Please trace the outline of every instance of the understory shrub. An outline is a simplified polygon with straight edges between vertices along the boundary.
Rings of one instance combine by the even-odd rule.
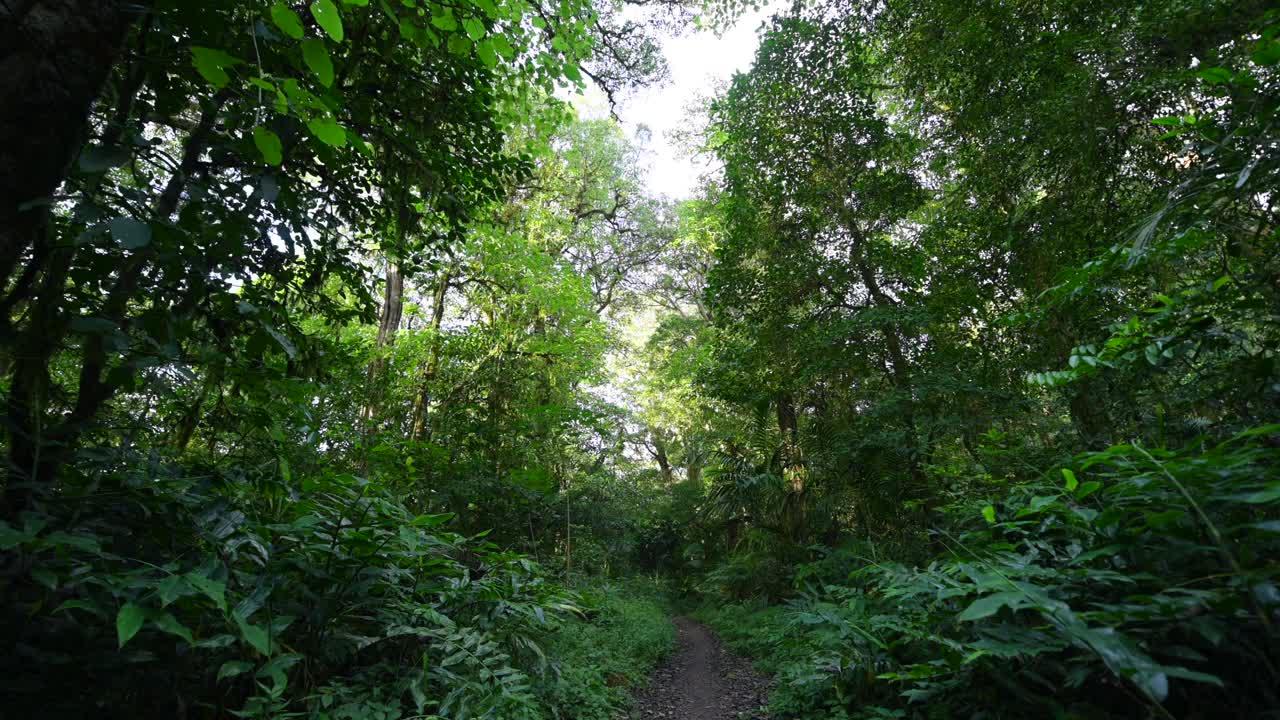
[[[553,657],[554,681],[544,685],[543,695],[556,718],[572,718],[576,720],[608,720],[630,703],[630,690],[643,683],[656,663],[672,649],[674,630],[655,588],[639,579],[624,583],[603,584],[582,592],[583,616],[563,616],[556,624],[556,630],[548,644],[548,651]]]
[[[543,645],[556,616],[580,613],[577,596],[546,580],[532,560],[503,551],[480,536],[467,537],[448,530],[450,514],[415,515],[382,484],[348,475],[327,475],[288,485],[275,472],[256,474],[175,466],[155,458],[102,456],[60,493],[46,497],[15,524],[0,523],[0,550],[4,550],[2,639],[6,713],[16,717],[239,717],[392,718],[411,716],[545,718],[533,679],[552,668]]]
[[[866,558],[842,581],[819,581],[800,573],[796,596],[784,606],[762,609],[730,605],[701,613],[736,648],[761,659],[762,666],[780,676],[770,704],[776,716],[800,718],[1123,717],[1275,717],[1280,704],[1279,564],[1280,453],[1275,444],[1276,425],[1245,432],[1220,445],[1201,440],[1178,452],[1125,444],[1079,457],[1077,463],[1039,481],[1004,490],[998,503],[972,499],[942,509],[951,521],[935,532],[944,551],[921,567]]]

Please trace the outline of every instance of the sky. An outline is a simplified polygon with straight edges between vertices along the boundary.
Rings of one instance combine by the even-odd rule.
[[[691,197],[700,174],[709,167],[704,160],[690,157],[673,142],[671,131],[692,124],[687,109],[701,97],[710,96],[726,85],[734,73],[749,70],[758,43],[757,29],[763,20],[784,4],[779,0],[775,0],[766,7],[746,14],[730,29],[719,36],[709,30],[690,31],[680,36],[663,38],[662,46],[670,68],[670,80],[659,86],[624,94],[619,100],[616,112],[627,132],[646,148],[649,165],[648,184],[652,193],[678,199]],[[607,114],[607,103],[599,90],[593,88],[577,103],[586,113]]]

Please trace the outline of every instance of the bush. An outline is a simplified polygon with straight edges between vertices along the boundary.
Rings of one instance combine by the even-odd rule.
[[[505,718],[542,717],[530,677],[548,666],[541,644],[556,614],[578,611],[574,596],[545,580],[535,563],[483,540],[447,531],[450,515],[415,515],[381,485],[344,474],[305,479],[296,490],[271,479],[187,468],[136,458],[117,464],[105,457],[99,468],[134,467],[138,470],[89,473],[13,525],[0,522],[0,550],[5,551],[3,642],[10,650],[0,662],[7,686],[7,711],[19,716],[82,717],[89,711],[103,717],[203,716],[369,718],[435,714],[458,718],[496,715]]]
[[[954,529],[936,531],[945,551],[921,568],[869,559],[842,582],[813,582],[820,570],[800,574],[800,594],[783,608],[722,607],[700,613],[737,648],[764,659],[761,666],[780,675],[770,706],[778,717],[814,718],[1059,716],[1088,718],[1187,717],[1214,707],[1213,715],[1258,717],[1280,707],[1276,672],[1280,614],[1279,553],[1280,457],[1272,426],[1244,433],[1218,446],[1202,441],[1182,451],[1150,450],[1133,444],[1081,456],[1075,470],[1065,469],[1051,479],[1016,487],[999,503],[968,501],[946,507]]]
[[[554,717],[578,720],[608,720],[630,703],[630,688],[643,683],[656,663],[672,649],[674,630],[655,590],[639,580],[628,583],[601,585],[583,593],[583,603],[587,611],[584,617],[565,617],[549,643],[549,652],[558,659],[553,663],[555,681],[547,684],[543,696]]]

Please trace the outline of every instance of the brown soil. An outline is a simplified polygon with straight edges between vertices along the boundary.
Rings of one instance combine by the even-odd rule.
[[[734,655],[723,649],[718,638],[706,627],[686,618],[675,618],[677,645],[675,652],[656,670],[649,686],[638,694],[630,717],[634,720],[732,720],[765,718],[763,711],[768,692],[769,679],[754,670],[748,660]]]

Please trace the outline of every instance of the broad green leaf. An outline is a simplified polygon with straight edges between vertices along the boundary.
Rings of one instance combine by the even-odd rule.
[[[454,518],[454,513],[442,513],[440,514],[424,514],[418,516],[409,524],[416,527],[435,527],[443,524]]]
[[[1239,500],[1249,504],[1258,504],[1273,503],[1280,499],[1280,483],[1275,483],[1265,489],[1244,495]]]
[[[497,53],[505,60],[510,61],[515,58],[516,52],[504,35],[499,33],[491,36],[489,39]]]
[[[193,60],[193,64],[200,75],[216,89],[220,89],[226,86],[231,80],[225,69],[243,62],[221,50],[197,46],[192,46],[190,50]]]
[[[1004,607],[1013,606],[1025,598],[1021,593],[1014,591],[996,593],[980,598],[972,603],[958,618],[959,621],[972,621],[984,618],[994,614]]]
[[[156,589],[161,601],[162,606],[167,606],[179,597],[188,594],[191,590],[190,585],[185,581],[181,575],[172,574],[168,576],[158,584]]]
[[[296,40],[301,39],[304,34],[304,27],[300,17],[290,8],[282,2],[277,2],[271,7],[270,14],[273,22],[283,33]]]
[[[279,166],[282,161],[282,144],[280,138],[272,131],[261,126],[253,128],[253,141],[266,162],[274,166]]]
[[[295,344],[286,336],[269,323],[263,323],[262,327],[282,348],[290,359],[296,358],[298,353]]]
[[[332,118],[325,117],[311,120],[307,124],[308,129],[313,135],[326,144],[335,147],[341,147],[346,145],[347,137],[345,129]]]
[[[469,38],[463,34],[450,34],[447,45],[449,52],[456,56],[462,57],[467,55],[472,51],[473,44]]]
[[[227,608],[225,593],[225,584],[221,582],[208,577],[196,571],[186,573],[183,577],[187,582],[213,601],[219,608],[225,612]]]
[[[478,20],[474,18],[466,18],[463,22],[463,27],[468,37],[477,42],[485,33],[484,25]]]
[[[245,620],[238,615],[234,615],[234,619],[240,631],[241,638],[252,647],[264,656],[270,656],[270,641],[266,630]]]
[[[1075,493],[1076,499],[1084,499],[1101,488],[1101,483],[1096,481],[1090,481],[1081,484]]]
[[[309,38],[301,43],[304,61],[308,67],[316,76],[320,83],[326,87],[330,87],[334,80],[334,68],[329,53],[323,40],[316,38]]]
[[[996,520],[996,513],[993,505],[986,505],[982,510],[982,515],[989,524],[994,524]]]
[[[254,664],[250,662],[241,660],[232,660],[224,663],[220,668],[216,679],[219,682],[226,678],[238,676],[254,668]]]
[[[112,236],[124,249],[135,250],[145,247],[150,244],[152,237],[151,229],[149,225],[132,218],[122,217],[110,220],[109,227]]]
[[[1065,486],[1067,491],[1075,491],[1079,484],[1073,471],[1064,467],[1061,472],[1065,479]]]
[[[132,155],[126,147],[119,144],[108,146],[96,144],[85,147],[81,152],[78,162],[80,170],[91,173],[102,172],[112,168],[121,166],[128,162]]]
[[[185,640],[189,644],[194,644],[194,639],[190,630],[179,621],[171,613],[165,613],[157,617],[153,621],[158,628],[165,632],[179,637]]]
[[[476,51],[477,55],[485,65],[487,67],[492,68],[496,66],[498,60],[496,51],[491,40],[487,38],[476,44]]]
[[[126,603],[118,612],[116,620],[118,647],[123,648],[127,642],[135,636],[142,626],[145,616],[145,611],[132,603]]]
[[[341,16],[337,7],[331,0],[314,0],[309,7],[312,15],[323,30],[336,42],[342,42],[344,38],[344,30]]]
[[[450,9],[446,7],[438,14],[433,14],[431,20],[431,24],[443,31],[448,32],[452,32],[458,30],[458,24]]]
[[[1042,511],[1056,502],[1057,496],[1034,496],[1026,507],[1022,508],[1017,514],[1018,518],[1038,513]]]
[[[1251,57],[1254,63],[1263,66],[1271,66],[1280,63],[1280,40],[1265,40],[1260,43],[1253,53]]]
[[[1211,84],[1225,83],[1230,81],[1234,75],[1229,70],[1219,67],[1212,67],[1198,70],[1196,74],[1202,79]]]

